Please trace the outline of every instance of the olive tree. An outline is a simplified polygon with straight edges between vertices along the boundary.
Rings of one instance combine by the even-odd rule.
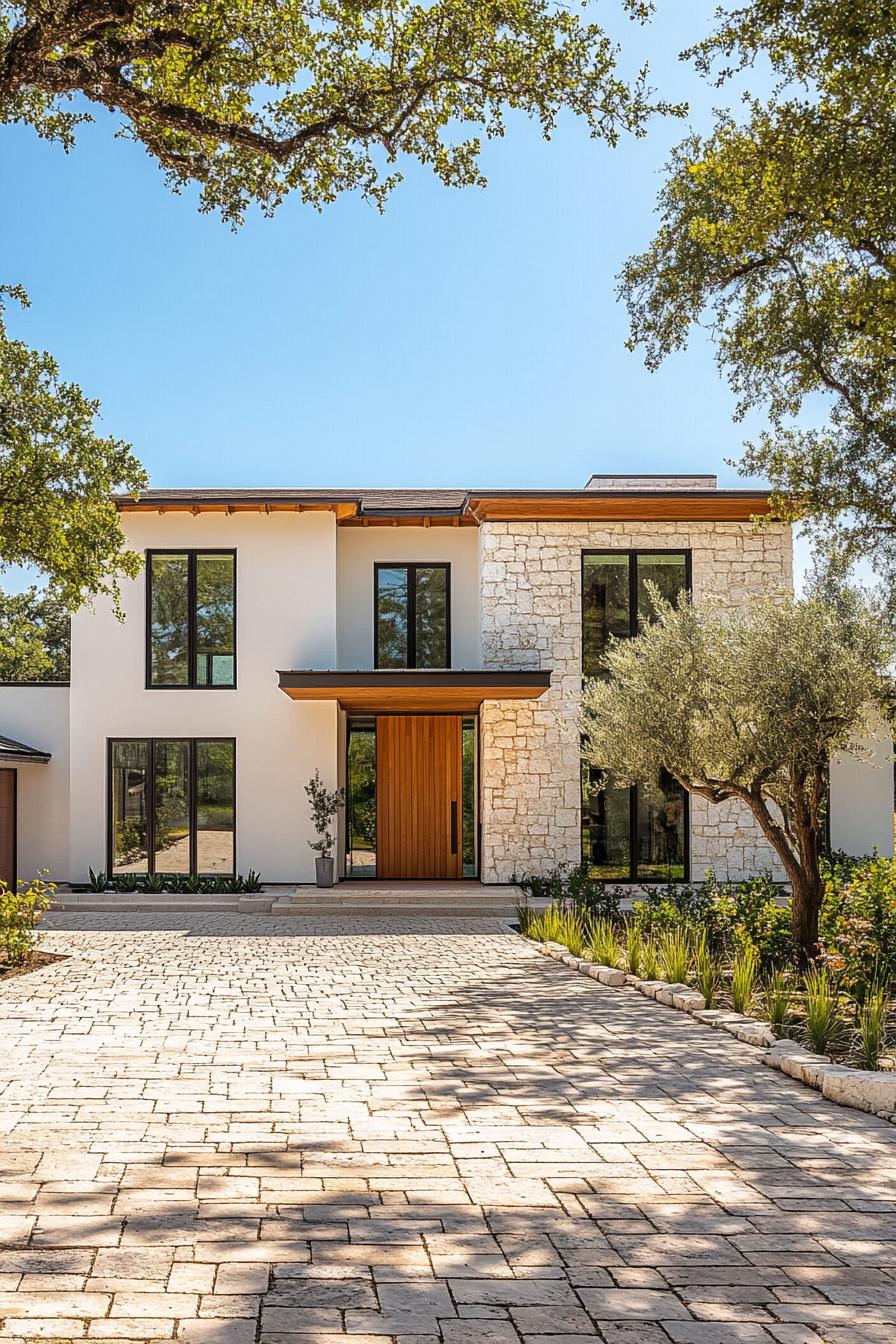
[[[735,799],[747,807],[781,862],[791,887],[794,939],[804,958],[814,954],[823,886],[821,870],[829,761],[833,752],[860,753],[857,741],[888,694],[887,668],[894,651],[893,635],[874,600],[853,590],[841,590],[833,601],[816,594],[800,599],[778,594],[755,598],[741,609],[725,609],[713,599],[694,604],[683,594],[673,606],[652,591],[656,616],[634,638],[612,641],[600,676],[585,685],[581,721],[585,758],[627,784],[654,779],[663,768],[688,792],[715,804]]]

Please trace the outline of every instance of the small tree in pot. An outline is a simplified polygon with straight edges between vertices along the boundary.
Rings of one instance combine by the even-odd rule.
[[[345,805],[345,788],[332,791],[326,789],[317,770],[305,788],[311,807],[312,819],[317,836],[317,840],[309,842],[310,847],[319,854],[315,861],[316,871],[317,887],[331,887],[333,883],[333,862],[332,849],[335,842],[335,835],[332,827],[336,818]]]

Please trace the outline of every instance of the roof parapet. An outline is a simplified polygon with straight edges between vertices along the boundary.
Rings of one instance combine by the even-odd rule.
[[[603,491],[635,491],[642,490],[654,492],[665,490],[672,492],[699,490],[717,490],[717,476],[712,474],[592,474],[584,486],[584,490]]]

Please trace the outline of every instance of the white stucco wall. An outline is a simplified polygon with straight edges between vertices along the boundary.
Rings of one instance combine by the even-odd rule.
[[[374,604],[374,563],[448,563],[451,567],[451,664],[455,669],[481,667],[479,551],[479,528],[470,527],[403,527],[338,528],[337,535],[338,665],[340,670],[369,669],[373,667]]]
[[[0,685],[0,733],[15,740],[51,753],[52,760],[45,764],[17,765],[17,861],[18,877],[26,879],[47,868],[53,880],[68,881],[69,871],[69,686],[34,685]]]
[[[311,881],[314,857],[306,842],[313,836],[303,787],[317,767],[330,788],[337,783],[336,705],[294,703],[277,687],[277,669],[336,667],[336,525],[332,513],[260,514],[124,513],[121,520],[132,548],[235,547],[237,554],[237,690],[145,690],[145,576],[123,585],[124,624],[117,621],[107,601],[74,617],[72,635],[71,747],[71,878],[84,881],[88,868],[106,865],[106,742],[112,737],[231,736],[236,738],[237,869],[243,873],[254,866],[268,882]]]
[[[882,856],[892,856],[894,851],[894,804],[893,741],[891,730],[878,718],[859,742],[862,755],[842,754],[832,760],[830,774],[830,830],[832,847],[854,855],[870,854],[875,848]]]

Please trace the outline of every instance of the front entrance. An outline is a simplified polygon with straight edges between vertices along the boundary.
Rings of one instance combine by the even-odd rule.
[[[452,714],[407,714],[351,718],[348,725],[346,877],[386,880],[451,880],[476,876],[476,785],[475,718]]]
[[[386,715],[377,717],[377,877],[389,879],[452,879],[461,877],[461,859],[459,835],[461,796],[461,719],[453,715]]]

